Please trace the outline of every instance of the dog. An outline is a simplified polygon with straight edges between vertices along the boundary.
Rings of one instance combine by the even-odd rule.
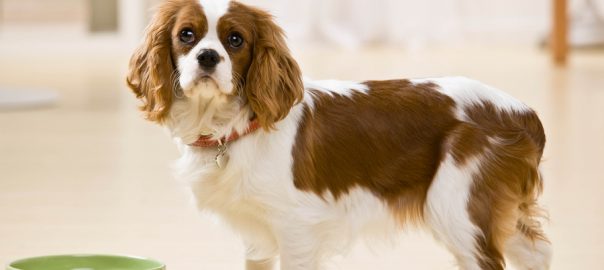
[[[542,192],[543,181],[539,169],[545,143],[544,129],[536,113],[526,105],[497,89],[464,77],[353,82],[331,80],[319,81],[305,80],[286,43],[283,31],[266,11],[234,1],[220,0],[166,0],[161,4],[146,31],[145,39],[131,58],[127,83],[140,101],[145,118],[168,128],[182,156],[175,164],[176,176],[190,184],[197,206],[216,215],[240,235],[246,247],[246,269],[273,269],[278,258],[283,270],[321,269],[325,260],[350,246],[360,236],[391,236],[409,226],[417,225],[426,228],[453,254],[460,269],[504,269],[507,260],[522,270],[549,270],[551,255],[550,243],[543,232],[538,197]]]

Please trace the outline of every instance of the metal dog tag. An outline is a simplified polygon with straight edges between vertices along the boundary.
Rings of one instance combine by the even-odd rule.
[[[215,161],[218,168],[222,168],[222,167],[224,164],[224,159],[227,149],[227,147],[225,143],[221,143],[218,147],[218,152],[215,158]]]

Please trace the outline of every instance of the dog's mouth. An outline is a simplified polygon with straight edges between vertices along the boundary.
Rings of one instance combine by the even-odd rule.
[[[210,98],[220,94],[221,93],[220,89],[220,85],[215,77],[209,74],[203,73],[198,75],[194,82],[192,87],[183,91],[185,95],[190,98],[199,95],[204,98]]]
[[[217,79],[211,74],[204,71],[198,73],[196,78],[194,81],[192,89],[193,88],[219,88],[219,84]]]
[[[202,74],[201,76],[200,74],[199,80],[202,81],[210,80],[214,80],[214,79],[211,75],[207,74]]]
[[[213,83],[217,85],[218,84],[216,79],[211,75],[206,73],[203,73],[198,76],[198,78],[195,84],[206,83]]]

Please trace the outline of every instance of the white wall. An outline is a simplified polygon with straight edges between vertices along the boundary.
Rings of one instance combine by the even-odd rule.
[[[294,40],[325,40],[351,47],[372,42],[386,42],[410,45],[429,43],[467,41],[494,43],[536,43],[549,32],[551,0],[342,0],[316,0],[294,1],[272,0],[241,0],[242,2],[256,5],[271,10]],[[604,0],[596,0],[600,5],[600,10],[604,14]],[[573,6],[580,5],[584,0],[571,0]]]
[[[549,30],[551,0],[238,0],[245,3],[256,5],[268,10],[275,15],[290,37],[294,42],[326,41],[348,47],[355,47],[366,44],[379,43],[400,44],[414,46],[437,43],[476,42],[501,44],[528,43],[535,44],[546,36]],[[65,32],[67,37],[77,36],[71,33],[80,33],[85,34],[88,16],[86,6],[87,0],[0,0],[4,7],[1,11],[0,36],[6,36],[12,33],[19,36],[32,32],[31,36],[37,36],[39,32],[50,33],[55,29]],[[137,42],[148,19],[149,6],[164,0],[120,0],[120,32],[122,37],[131,42]],[[604,17],[604,0],[592,0],[598,3],[600,12]],[[569,0],[573,7],[580,6],[585,0]],[[20,25],[33,23],[36,27],[29,27],[24,32]],[[66,25],[61,29],[57,24]],[[67,32],[71,28],[76,30]]]

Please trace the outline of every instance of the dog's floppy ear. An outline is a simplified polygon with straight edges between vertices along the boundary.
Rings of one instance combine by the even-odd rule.
[[[302,75],[297,63],[291,56],[285,40],[283,30],[273,22],[272,16],[266,12],[254,8],[250,8],[255,20],[255,40],[253,50],[252,62],[248,71],[244,90],[250,105],[263,129],[273,129],[276,122],[286,117],[292,107],[303,99],[303,88]]]
[[[130,88],[143,103],[140,108],[148,120],[162,122],[169,110],[172,102],[174,84],[172,76],[174,72],[174,66],[171,55],[171,32],[174,19],[174,11],[169,2],[160,7],[146,30],[145,39],[141,45],[137,48],[130,61],[127,82]]]

